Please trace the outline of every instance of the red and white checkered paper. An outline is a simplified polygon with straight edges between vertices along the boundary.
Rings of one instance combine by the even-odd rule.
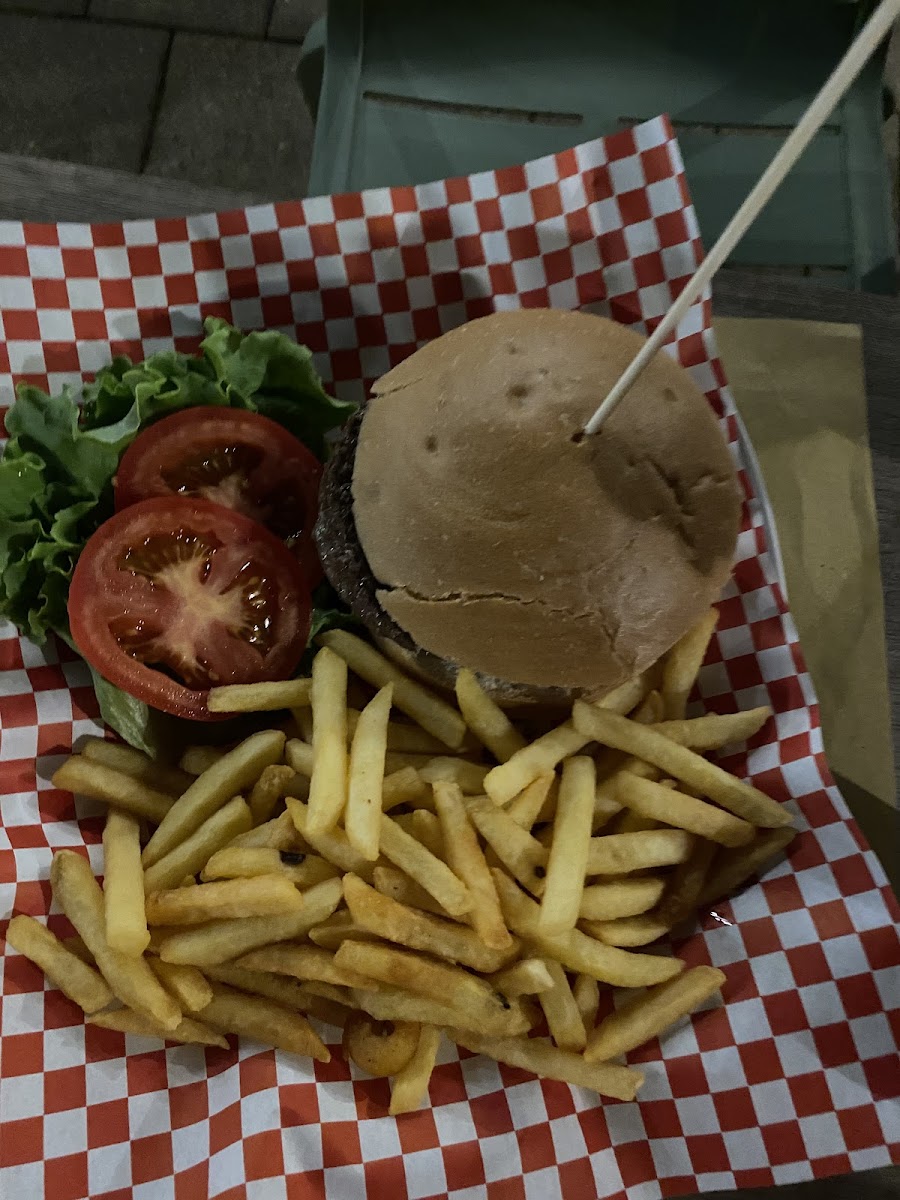
[[[338,1056],[325,1067],[246,1043],[230,1051],[171,1048],[95,1028],[22,957],[6,951],[0,995],[0,1196],[281,1200],[452,1197],[458,1200],[636,1199],[824,1176],[900,1161],[900,974],[896,901],[827,772],[814,694],[765,536],[763,501],[751,487],[752,460],[712,342],[709,299],[691,309],[670,349],[692,373],[722,420],[748,493],[734,579],[721,603],[721,622],[698,686],[707,709],[724,712],[769,702],[777,715],[750,748],[725,764],[792,807],[803,831],[788,861],[712,915],[675,949],[690,963],[712,962],[728,974],[723,1000],[630,1057],[648,1077],[638,1103],[599,1102],[594,1095],[445,1048],[424,1111],[396,1120],[387,1116],[388,1084],[361,1076]],[[593,306],[641,329],[651,328],[696,266],[702,250],[669,122],[660,119],[522,166],[424,185],[266,205],[218,215],[89,226],[0,223],[0,400],[8,405],[14,380],[26,379],[52,389],[83,379],[120,352],[139,359],[162,348],[196,349],[202,317],[219,314],[245,329],[274,326],[312,347],[323,378],[340,394],[359,398],[364,386],[431,337],[497,308]],[[49,784],[52,771],[80,735],[97,731],[97,709],[85,667],[63,649],[38,649],[7,627],[0,635],[0,913],[48,913],[51,850],[84,845],[99,870],[99,812]]]

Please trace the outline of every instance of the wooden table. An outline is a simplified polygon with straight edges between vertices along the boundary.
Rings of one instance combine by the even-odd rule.
[[[880,532],[882,577],[885,596],[886,638],[891,690],[896,761],[900,767],[900,637],[900,299],[827,289],[804,280],[724,271],[716,279],[716,314],[726,316],[797,318],[862,325],[869,413],[869,431]],[[0,219],[103,221],[180,215],[242,206],[260,197],[110,171],[0,155]],[[710,1200],[839,1200],[853,1194],[861,1200],[898,1200],[900,1196],[900,1169],[888,1167],[855,1175],[852,1181],[842,1178],[787,1185],[774,1189],[716,1193]]]

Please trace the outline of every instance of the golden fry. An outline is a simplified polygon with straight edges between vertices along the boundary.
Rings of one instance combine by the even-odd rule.
[[[381,984],[377,989],[353,989],[353,1005],[378,1021],[398,1021],[470,1029],[474,1032],[478,1030],[479,1022],[470,1018],[464,1010],[454,1007],[450,1001],[443,1003],[397,988]],[[510,1019],[510,1025],[521,1029],[523,1024],[520,1012]]]
[[[583,1050],[586,1043],[586,1035],[582,1016],[563,968],[558,962],[547,960],[546,965],[553,981],[553,987],[539,994],[538,999],[543,1010],[552,1039],[560,1048],[577,1051]]]
[[[338,656],[325,648],[316,655],[312,669],[313,762],[307,819],[309,831],[314,834],[326,833],[334,829],[343,815],[347,799],[348,774],[346,697],[347,679],[347,664]]]
[[[212,998],[212,991],[206,978],[196,967],[165,962],[158,958],[153,958],[149,960],[152,971],[163,985],[175,998],[186,1012],[196,1012],[205,1007]]]
[[[177,887],[185,877],[199,872],[211,856],[238,836],[250,830],[252,819],[248,805],[239,795],[212,814],[189,835],[145,870],[142,883],[146,893]]]
[[[659,901],[666,886],[666,879],[656,876],[641,876],[632,878],[613,879],[587,886],[582,893],[579,915],[581,919],[603,921],[642,914],[653,908]]]
[[[191,784],[192,778],[188,772],[159,763],[132,747],[97,737],[87,736],[81,743],[80,752],[83,757],[135,778],[149,787],[172,797],[177,797]]]
[[[692,1012],[703,1002],[720,990],[725,981],[724,973],[710,966],[698,966],[631,999],[603,1020],[590,1037],[584,1058],[591,1063],[602,1062],[634,1049],[660,1034],[682,1017]]]
[[[744,845],[754,837],[754,828],[750,823],[705,802],[650,780],[642,779],[626,773],[619,780],[617,794],[622,803],[640,816],[660,821],[723,845],[732,847]]]
[[[318,1016],[321,1010],[318,1002],[321,998],[314,995],[298,980],[288,976],[248,970],[230,964],[210,965],[203,969],[210,980],[225,984],[240,991],[265,997],[285,1006]],[[341,1025],[348,1011],[345,1006],[340,1016],[332,1011],[325,1019]]]
[[[421,778],[413,767],[404,767],[386,776],[383,783],[381,806],[383,811],[387,812],[403,803],[417,805],[430,801],[431,789]]]
[[[698,839],[690,856],[671,873],[666,883],[664,893],[657,906],[657,915],[668,923],[670,928],[674,928],[688,918],[694,916],[700,904],[700,897],[713,860],[719,849],[716,844],[702,839]]]
[[[234,964],[239,968],[281,975],[288,975],[302,981],[316,981],[346,987],[367,987],[369,980],[358,972],[337,966],[334,954],[317,946],[281,944],[260,948],[240,957]]]
[[[341,908],[324,921],[310,929],[308,936],[311,943],[330,951],[334,952],[347,937],[359,940],[371,939],[375,936],[366,928],[355,921],[347,909]],[[345,875],[341,884],[345,884],[347,879],[357,879],[357,876]]]
[[[587,874],[592,875],[619,875],[634,871],[673,865],[683,862],[690,856],[695,840],[691,834],[679,829],[660,829],[624,834],[610,834],[592,838],[589,852]]]
[[[103,894],[87,859],[71,850],[61,850],[53,856],[50,875],[54,896],[93,956],[101,973],[115,996],[127,1006],[135,1009],[164,1029],[172,1030],[179,1024],[182,1014],[178,1005],[161,986],[144,958],[127,956],[110,948],[106,940]]]
[[[104,1008],[113,1001],[113,993],[100,973],[74,953],[48,929],[30,916],[19,913],[10,920],[6,934],[7,943],[38,966],[52,983],[88,1015]]]
[[[133,957],[140,957],[150,941],[145,911],[140,841],[140,822],[132,814],[110,809],[107,815],[103,836],[104,866],[104,883],[103,887],[106,939],[112,949]]]
[[[560,762],[583,749],[591,739],[575,730],[571,722],[566,722],[518,751],[507,761],[489,771],[482,786],[495,805],[502,806],[507,804],[526,787],[541,775],[554,771]]]
[[[450,919],[450,914],[423,888],[399,869],[389,866],[375,866],[372,875],[372,884],[377,891],[404,905]],[[465,920],[465,915],[454,920]]]
[[[234,1033],[265,1045],[312,1058],[326,1064],[331,1058],[328,1049],[308,1023],[299,1013],[258,995],[250,996],[216,982],[213,986],[214,996],[212,1002],[202,1010],[202,1020],[224,1033]]]
[[[512,755],[525,747],[525,740],[499,706],[484,692],[473,673],[466,669],[459,669],[455,687],[458,706],[468,727],[489,750],[500,763],[506,762]]]
[[[344,831],[338,828],[322,833],[311,832],[309,825],[308,807],[302,802],[292,798],[286,798],[287,808],[297,832],[303,841],[308,844],[323,858],[337,867],[343,872],[353,872],[367,878],[372,868],[370,863],[357,851],[351,845]]]
[[[739,780],[685,747],[680,746],[655,730],[638,724],[619,716],[576,701],[573,712],[574,726],[602,743],[635,755],[651,763],[667,775],[681,781],[752,824],[765,827],[780,827],[791,823],[790,813],[775,801],[750,785]]]
[[[88,1018],[89,1023],[114,1031],[174,1042],[212,1046],[224,1049],[228,1048],[227,1040],[220,1034],[197,1020],[183,1017],[177,1025],[170,1029],[163,1028],[143,1014],[131,1008],[125,1007],[119,1009],[91,1014]]]
[[[483,838],[511,874],[534,894],[540,894],[543,889],[549,852],[539,841],[515,822],[505,810],[497,807],[485,797],[473,797],[466,800],[467,813]]]
[[[147,921],[154,925],[172,925],[197,924],[207,921],[282,914],[302,909],[305,898],[290,881],[279,875],[271,875],[214,882],[191,888],[178,888],[151,893],[146,899]]]
[[[296,828],[289,812],[285,811],[277,817],[233,838],[227,847],[229,850],[257,848],[261,847],[279,850],[292,850],[297,848],[299,844]]]
[[[304,706],[310,704],[311,682],[309,678],[284,681],[229,685],[210,688],[207,700],[208,711],[218,713],[263,712]]]
[[[110,805],[127,811],[156,823],[162,822],[175,803],[172,796],[151,787],[130,775],[114,769],[98,761],[76,755],[69,758],[55,771],[52,781],[54,787],[100,800]]]
[[[448,867],[408,834],[389,817],[383,814],[381,820],[381,851],[383,855],[418,883],[454,917],[471,911],[472,900],[467,888]]]
[[[442,1031],[434,1026],[424,1025],[420,1029],[417,1047],[409,1061],[397,1074],[392,1081],[389,1115],[396,1116],[416,1111],[428,1095],[428,1085],[434,1068]]]
[[[489,981],[496,989],[509,998],[514,998],[530,995],[535,995],[548,990],[554,986],[554,981],[545,961],[540,958],[525,958],[490,976]]]
[[[306,888],[336,876],[339,870],[321,857],[300,851],[280,850],[267,847],[241,849],[230,845],[215,853],[206,864],[201,874],[202,882],[208,882],[221,879],[247,878],[263,875],[281,874],[297,887]]]
[[[350,753],[348,795],[344,826],[350,844],[367,859],[374,862],[378,858],[388,725],[394,685],[388,684],[378,692],[361,713],[352,740]]]
[[[745,741],[754,736],[772,716],[772,710],[768,705],[732,714],[709,714],[689,720],[668,720],[655,724],[653,728],[683,746],[702,752],[719,749],[731,743]]]
[[[625,1101],[633,1100],[643,1082],[643,1073],[631,1068],[610,1063],[588,1064],[582,1055],[555,1047],[548,1040],[522,1037],[500,1038],[473,1035],[456,1029],[447,1031],[455,1042],[474,1053],[481,1054],[511,1066],[531,1072],[543,1078],[552,1079],[589,1089],[598,1094]]]
[[[580,756],[567,759],[564,764],[541,905],[540,922],[542,933],[559,934],[575,927],[580,907],[591,840],[591,825],[594,808],[596,785],[595,765],[591,757]]]
[[[145,869],[157,862],[198,829],[203,823],[229,800],[254,782],[266,766],[279,761],[284,745],[284,733],[270,730],[252,735],[208,768],[171,807],[146,846],[142,857]]]
[[[451,869],[467,888],[472,901],[472,907],[469,916],[477,937],[488,947],[497,951],[507,951],[513,946],[513,940],[504,922],[495,886],[475,831],[470,823],[459,788],[453,784],[437,782],[434,786],[434,798],[440,821],[447,862]]]
[[[408,677],[397,667],[366,642],[345,631],[335,630],[323,635],[319,640],[346,661],[351,670],[377,689],[391,682],[394,686],[393,704],[450,749],[460,749],[466,734],[466,725],[461,716],[454,708]]]
[[[457,784],[464,794],[473,795],[483,793],[485,779],[488,773],[488,768],[480,764],[470,762],[464,759],[444,756],[432,758],[418,768],[419,777],[427,783],[447,782]]]
[[[439,820],[434,812],[421,808],[410,813],[396,814],[392,818],[399,827],[422,845],[430,853],[441,860],[446,862],[444,842]]]
[[[581,1016],[586,1036],[589,1037],[595,1025],[599,1006],[599,986],[597,980],[590,976],[583,974],[578,974],[573,987],[573,995]]]
[[[285,795],[295,776],[293,768],[279,764],[272,764],[264,768],[252,789],[248,800],[248,804],[254,826],[262,825],[270,820],[279,802]]]
[[[353,875],[346,875],[343,880],[345,900],[354,922],[363,929],[386,940],[457,963],[482,973],[497,971],[516,952],[516,945],[510,936],[504,949],[489,948],[472,929],[405,906],[380,893]]]
[[[494,871],[495,877],[508,927],[548,958],[553,958],[572,971],[588,974],[599,981],[618,986],[639,987],[650,986],[680,973],[684,965],[680,960],[632,953],[602,944],[577,929],[558,935],[545,935],[539,930],[540,907],[500,871]]]
[[[341,880],[336,878],[312,887],[303,894],[303,905],[299,910],[276,916],[243,917],[226,920],[211,921],[193,928],[177,929],[160,939],[157,948],[160,957],[165,961],[191,964],[203,967],[225,963],[260,946],[302,938],[311,928],[327,919],[342,900]]]
[[[193,778],[201,775],[210,767],[222,759],[228,751],[218,747],[201,745],[187,747],[179,761],[179,769]]]
[[[608,921],[581,921],[580,928],[587,934],[608,946],[632,948],[648,945],[668,933],[670,926],[668,921],[651,912],[630,917],[624,917]]]
[[[667,719],[680,719],[684,717],[689,695],[703,662],[705,654],[718,620],[718,610],[710,609],[682,637],[669,652],[664,662],[662,688],[665,715]]]
[[[543,813],[551,789],[556,782],[555,773],[549,772],[539,776],[522,790],[505,808],[506,813],[524,829],[529,832]]]

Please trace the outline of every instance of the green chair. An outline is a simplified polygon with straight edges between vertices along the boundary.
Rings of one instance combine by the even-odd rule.
[[[829,0],[604,0],[455,0],[450,5],[412,0],[330,0],[327,21],[314,28],[305,46],[298,74],[317,121],[310,184],[311,195],[413,183],[521,162],[608,133],[664,111],[671,115],[678,135],[705,244],[711,245],[850,42],[861,6]],[[854,289],[894,292],[896,237],[890,206],[890,183],[881,140],[883,51],[872,61],[739,246],[730,266],[805,275]]]

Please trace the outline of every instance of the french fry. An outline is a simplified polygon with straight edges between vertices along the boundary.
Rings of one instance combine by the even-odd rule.
[[[445,909],[423,888],[402,871],[391,866],[380,865],[375,867],[372,873],[372,883],[374,888],[383,895],[387,896],[401,904],[443,917],[452,919]],[[464,915],[456,920],[465,920]]]
[[[215,746],[197,745],[187,747],[179,760],[179,769],[193,778],[201,775],[210,767],[221,760],[228,751]]]
[[[347,800],[348,773],[346,700],[347,668],[345,661],[326,647],[315,656],[312,669],[313,762],[307,818],[310,834],[324,834],[334,829],[343,815]]]
[[[135,1009],[166,1030],[172,1030],[179,1024],[182,1014],[177,1003],[161,986],[144,958],[129,957],[110,948],[106,940],[103,895],[87,859],[71,850],[61,850],[53,856],[50,875],[54,896],[93,956],[101,973],[115,996],[127,1006]]]
[[[252,789],[248,800],[253,826],[262,825],[270,820],[280,800],[284,798],[287,790],[295,775],[293,768],[279,764],[272,764],[264,768]]]
[[[114,769],[98,761],[77,755],[69,758],[55,771],[52,779],[53,787],[101,800],[106,803],[157,823],[162,822],[176,802],[171,795],[153,788],[130,775]]]
[[[641,704],[655,683],[655,671],[653,667],[646,671],[624,682],[600,698],[591,699],[591,703],[596,707],[624,715],[631,712]]]
[[[149,787],[172,797],[177,797],[191,784],[192,778],[190,774],[177,768],[169,767],[159,763],[132,747],[109,741],[103,738],[88,736],[81,743],[80,752],[83,757],[135,778]]]
[[[108,1006],[113,1000],[113,993],[101,974],[65,945],[48,929],[30,916],[19,913],[10,920],[6,934],[7,943],[38,966],[52,983],[88,1015]]]
[[[540,894],[543,889],[549,852],[540,842],[515,822],[504,809],[496,807],[487,797],[473,797],[466,800],[466,810],[475,827],[509,872],[533,894]]]
[[[590,1036],[584,1057],[588,1063],[603,1062],[634,1049],[662,1033],[679,1019],[695,1010],[698,1006],[721,989],[726,977],[719,969],[702,965],[686,971],[681,975],[631,999],[601,1022]]]
[[[248,970],[228,964],[204,967],[205,972],[209,979],[227,985],[240,991],[265,997],[291,1009],[296,1009],[319,1017],[322,1011],[322,1004],[335,1003],[322,1000],[296,979],[288,976]],[[328,1014],[324,1019],[339,1026],[350,1012],[345,1005],[340,1013],[326,1009]]]
[[[699,897],[699,906],[707,905],[732,893],[751,877],[758,874],[774,859],[781,855],[796,835],[796,829],[790,828],[761,832],[753,842],[738,849],[722,851],[714,860]]]
[[[639,876],[641,877],[615,879],[586,886],[582,893],[579,915],[581,919],[603,921],[638,915],[649,911],[659,902],[666,886],[666,879],[658,876]]]
[[[292,817],[287,810],[277,817],[233,838],[227,845],[228,850],[263,848],[289,851],[297,848],[300,843]]]
[[[337,867],[343,872],[354,872],[365,877],[372,871],[371,863],[352,847],[344,831],[340,829],[332,829],[324,833],[312,833],[309,827],[308,807],[302,802],[292,798],[286,798],[287,808],[297,832],[303,841],[307,843],[323,858]]]
[[[386,815],[382,814],[380,841],[382,854],[419,884],[452,916],[460,916],[471,911],[472,901],[469,891],[445,863],[433,855]]]
[[[615,797],[614,789],[604,779],[598,782],[595,794],[591,826],[592,833],[596,833],[602,829],[606,829],[610,822],[622,812],[622,806]]]
[[[361,713],[353,735],[350,752],[348,794],[344,826],[350,844],[367,859],[374,862],[378,858],[388,725],[394,685],[388,684],[380,690]]]
[[[545,961],[540,958],[525,958],[490,976],[489,983],[508,998],[535,995],[548,990],[554,986],[554,981]]]
[[[723,845],[733,847],[744,845],[754,837],[754,826],[742,819],[700,800],[655,782],[624,773],[618,783],[617,794],[622,803],[640,816],[663,822]]]
[[[168,925],[199,924],[207,921],[282,914],[300,910],[304,904],[304,897],[289,880],[280,875],[270,875],[220,881],[193,888],[178,888],[150,893],[146,899],[147,922],[154,925]]]
[[[495,805],[504,806],[539,776],[553,771],[560,762],[583,749],[591,739],[577,731],[569,721],[540,737],[514,754],[506,761],[488,772],[483,782],[483,788]]]
[[[608,921],[581,921],[580,928],[588,935],[609,946],[627,948],[634,948],[650,944],[666,934],[671,927],[668,921],[651,912],[629,917],[624,917]]]
[[[387,726],[386,749],[395,753],[422,755],[429,756],[442,755],[447,747],[439,740],[418,726],[390,721]],[[348,738],[352,740],[360,718],[360,709],[348,708],[347,716],[348,726]]]
[[[442,831],[447,863],[455,874],[466,886],[472,901],[472,907],[469,916],[476,935],[488,947],[497,951],[509,951],[514,942],[505,925],[493,880],[475,831],[470,823],[458,785],[438,782],[434,786],[434,799]]]
[[[230,799],[255,782],[264,768],[280,759],[285,741],[283,732],[271,730],[254,734],[226,754],[203,773],[171,807],[145,847],[142,858],[145,869],[151,867],[192,834],[212,815]]]
[[[652,725],[662,721],[664,713],[664,702],[661,692],[654,689],[648,693],[637,707],[630,715],[630,719],[642,724]]]
[[[459,967],[439,962],[409,950],[374,943],[345,940],[335,954],[335,962],[338,967],[364,975],[373,980],[406,990],[441,1004],[464,1009],[485,1033],[508,1029],[515,1012],[514,1002],[506,1000],[485,981]]]
[[[316,885],[303,894],[303,906],[298,910],[275,916],[248,917],[211,921],[193,928],[178,929],[161,938],[156,947],[163,961],[192,964],[203,967],[225,963],[258,947],[304,937],[312,927],[326,920],[334,911],[342,898],[341,880],[336,878]]]
[[[167,1029],[159,1025],[142,1013],[127,1007],[114,1010],[94,1013],[88,1016],[89,1023],[112,1031],[175,1042],[212,1046],[228,1049],[227,1039],[201,1022],[184,1016],[174,1028]]]
[[[591,824],[594,808],[596,785],[595,765],[591,757],[577,756],[564,761],[556,814],[541,905],[540,926],[544,934],[559,934],[574,928],[579,914],[591,839]]]
[[[307,744],[311,745],[313,733],[313,723],[311,710],[308,708],[298,708],[292,710],[292,714],[295,726],[300,735],[301,739]]]
[[[664,893],[656,908],[657,915],[668,924],[673,929],[683,921],[695,915],[700,903],[700,897],[713,860],[719,849],[716,844],[699,838],[689,858],[677,866],[667,880]]]
[[[234,1033],[265,1045],[312,1058],[318,1062],[327,1063],[332,1059],[328,1049],[308,1023],[298,1012],[258,995],[251,996],[215,982],[213,986],[214,997],[210,1004],[202,1010],[202,1020],[224,1033]]]
[[[617,817],[607,828],[607,834],[617,834],[639,832],[643,832],[654,829],[659,828],[661,823],[657,820],[639,815],[637,812],[625,809]]]
[[[392,942],[465,966],[482,973],[495,972],[515,954],[517,946],[510,936],[504,949],[489,948],[472,929],[405,906],[380,893],[355,876],[347,875],[343,878],[344,896],[354,923],[373,934]]]
[[[88,949],[80,935],[76,934],[60,940],[60,943],[65,949],[88,965],[95,967],[96,965],[92,955]]]
[[[149,960],[151,969],[163,986],[171,993],[186,1012],[196,1012],[205,1007],[212,998],[212,990],[203,974],[195,967],[187,965],[167,963],[156,957]]]
[[[443,835],[441,831],[440,822],[434,813],[425,809],[417,809],[412,812],[392,815],[392,820],[406,833],[419,843],[433,855],[442,861],[446,861]]]
[[[597,980],[585,974],[579,974],[572,989],[575,1001],[581,1016],[586,1036],[589,1037],[595,1025],[599,1006],[599,986]]]
[[[432,785],[438,782],[456,783],[464,794],[474,795],[483,793],[485,779],[488,773],[488,768],[480,764],[470,762],[464,759],[444,756],[432,758],[418,768],[418,773],[421,780]]]
[[[525,740],[502,710],[483,690],[472,672],[464,668],[459,670],[455,687],[457,702],[466,724],[482,744],[486,746],[500,763],[506,762],[514,753],[525,748]]]
[[[546,935],[540,932],[539,919],[540,907],[499,870],[495,870],[494,875],[508,927],[545,956],[554,959],[570,970],[587,974],[596,979],[614,986],[645,987],[661,982],[679,973],[684,965],[680,960],[632,953],[600,943],[577,929],[558,935]]]
[[[399,1071],[392,1081],[389,1115],[396,1116],[416,1111],[427,1097],[430,1078],[434,1068],[442,1031],[434,1026],[423,1025],[420,1031],[417,1047],[408,1063]]]
[[[588,858],[587,875],[620,875],[635,871],[674,865],[685,861],[691,853],[694,843],[693,835],[679,829],[660,829],[624,834],[610,834],[592,838]]]
[[[552,771],[539,776],[522,790],[505,808],[508,815],[526,831],[530,831],[542,813],[552,786],[556,783],[556,776]]]
[[[463,1010],[453,1007],[451,1003],[443,1003],[410,993],[405,990],[381,984],[378,989],[353,989],[353,1005],[379,1021],[404,1021],[431,1024],[442,1027],[449,1026],[477,1031],[475,1027],[478,1023],[467,1015]],[[519,1012],[515,1020],[509,1023],[522,1027],[524,1023]]]
[[[791,815],[786,809],[757,789],[732,776],[687,748],[680,746],[655,730],[630,721],[616,714],[576,701],[573,712],[573,724],[579,729],[602,743],[635,755],[654,765],[668,776],[680,780],[734,814],[758,826],[775,828],[791,824]]]
[[[457,1044],[474,1053],[481,1054],[511,1066],[528,1071],[543,1078],[552,1079],[591,1090],[600,1095],[624,1101],[633,1100],[643,1082],[643,1073],[631,1068],[611,1063],[587,1063],[582,1055],[555,1047],[548,1040],[533,1038],[498,1038],[474,1035],[457,1030],[448,1030],[449,1035]]]
[[[383,783],[381,805],[383,811],[388,812],[401,804],[411,804],[417,806],[430,801],[431,789],[421,778],[414,768],[404,767],[386,776]]]
[[[285,756],[289,765],[299,774],[311,777],[313,772],[314,752],[311,744],[301,739],[291,739],[285,745]]]
[[[451,706],[417,683],[407,677],[402,671],[366,642],[346,631],[334,630],[321,636],[320,642],[342,657],[356,674],[377,689],[389,683],[394,685],[393,705],[452,750],[461,748],[466,734],[466,725],[461,715]]]
[[[110,808],[103,831],[104,875],[103,889],[106,939],[111,949],[133,957],[140,957],[149,943],[149,933],[145,912],[140,840],[140,822],[133,815]]]
[[[577,1051],[583,1050],[586,1044],[586,1036],[583,1019],[562,966],[553,960],[547,960],[546,965],[553,981],[552,989],[540,992],[538,998],[545,1016],[550,1034],[553,1040],[560,1048]]]
[[[772,715],[770,706],[763,706],[732,714],[718,714],[712,713],[688,720],[669,720],[654,724],[653,728],[679,744],[699,752],[705,752],[719,749],[731,743],[745,741],[754,736]]]
[[[350,912],[345,908],[341,908],[324,921],[310,929],[308,936],[311,942],[322,948],[333,952],[348,936],[357,940],[372,939],[375,935],[354,920]],[[349,878],[359,878],[348,874],[341,882]]]
[[[680,719],[684,717],[689,695],[701,667],[710,641],[718,620],[718,610],[710,609],[682,637],[668,653],[663,665],[662,692],[666,719]]]
[[[248,805],[239,795],[214,812],[186,837],[144,871],[143,884],[146,893],[177,887],[185,877],[199,872],[211,856],[238,836],[251,829],[252,819]]]
[[[201,879],[206,882],[222,879],[247,878],[263,875],[281,874],[295,886],[305,888],[335,877],[338,873],[338,869],[321,857],[299,851],[282,851],[272,848],[236,848],[230,845],[215,853],[209,860],[201,873]]]
[[[207,706],[209,712],[220,713],[232,713],[273,711],[310,705],[311,681],[307,678],[284,681],[228,685],[211,688],[208,693]]]
[[[302,981],[318,981],[339,986],[354,987],[366,987],[369,982],[365,975],[339,966],[335,961],[335,954],[316,946],[280,944],[257,949],[235,960],[235,967],[281,975],[287,975]]]

